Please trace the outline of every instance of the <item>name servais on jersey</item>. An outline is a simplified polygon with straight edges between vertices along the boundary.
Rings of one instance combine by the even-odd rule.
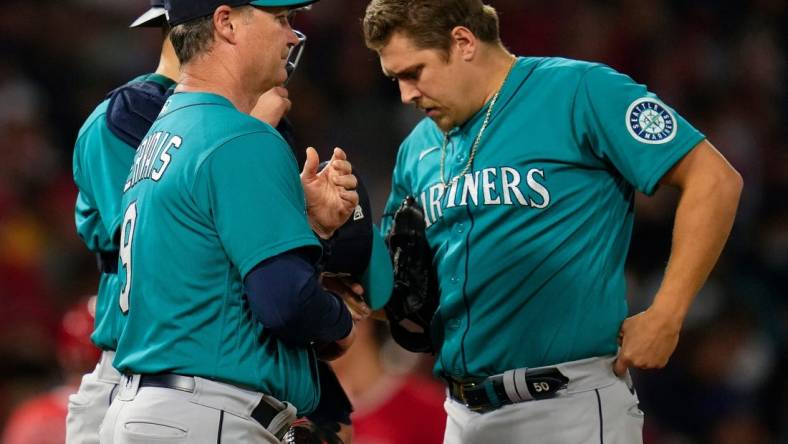
[[[543,169],[532,168],[523,174],[514,167],[501,167],[487,168],[469,173],[446,185],[439,182],[428,187],[420,196],[424,214],[426,226],[430,226],[443,216],[443,209],[466,206],[472,203],[473,206],[514,205],[536,209],[544,209],[548,207],[551,201],[551,195],[544,182],[546,178]]]
[[[124,193],[144,179],[151,179],[155,181],[159,181],[172,160],[169,150],[181,148],[182,140],[180,136],[160,131],[148,135],[140,144],[137,150],[131,170],[124,187]]]

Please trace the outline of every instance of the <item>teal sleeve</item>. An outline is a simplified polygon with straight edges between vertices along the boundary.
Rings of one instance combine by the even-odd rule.
[[[663,103],[643,85],[637,83],[629,77],[603,65],[596,65],[585,73],[578,87],[575,99],[573,115],[577,138],[592,150],[594,154],[610,164],[631,184],[641,192],[650,195],[656,191],[660,178],[705,137],[672,109]],[[665,132],[665,137],[647,141],[639,139],[632,127],[633,107],[642,99],[667,111],[670,117],[668,123],[675,126],[674,130]]]
[[[239,270],[243,278],[259,262],[289,250],[306,246],[319,248],[319,243],[312,232],[307,219],[305,201],[294,156],[283,140],[274,134],[263,132],[258,132],[237,137],[215,150],[200,167],[193,190],[193,197],[199,202],[207,203],[209,213],[224,249],[230,260]]]
[[[103,113],[81,132],[75,145],[73,169],[74,179],[79,191],[75,211],[76,224],[78,233],[91,251],[110,251],[118,248],[113,239],[121,218],[120,209],[123,187],[136,151],[112,134],[107,127]]]
[[[390,230],[393,222],[393,216],[406,196],[412,193],[408,184],[406,173],[407,169],[406,162],[408,141],[407,139],[401,144],[392,176],[391,191],[387,200],[380,225],[380,232],[385,238]]]

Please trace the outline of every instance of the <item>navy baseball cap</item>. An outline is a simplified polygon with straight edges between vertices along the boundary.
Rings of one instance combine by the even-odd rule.
[[[192,20],[210,15],[214,12],[216,8],[222,5],[227,5],[231,7],[246,5],[265,7],[282,7],[295,8],[307,6],[320,0],[214,0],[165,0],[165,6],[168,12],[168,21],[171,26],[175,26]]]
[[[150,9],[137,18],[130,26],[130,28],[141,27],[159,27],[165,23],[166,19],[166,12],[164,0],[150,0]]]
[[[353,281],[360,283],[364,288],[363,297],[368,306],[374,310],[382,308],[389,300],[393,286],[393,268],[389,253],[379,229],[372,222],[372,215],[368,193],[358,173],[354,172],[358,181],[357,192],[359,196],[359,203],[349,220],[337,230],[328,244],[329,251],[324,250],[323,271],[342,276],[348,277]]]

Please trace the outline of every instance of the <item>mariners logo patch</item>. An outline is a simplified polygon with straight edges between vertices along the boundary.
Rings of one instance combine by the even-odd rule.
[[[669,142],[675,137],[677,128],[675,119],[673,115],[663,103],[653,98],[642,98],[634,101],[629,107],[626,114],[626,123],[629,133],[637,140],[643,143],[650,144],[661,144]]]

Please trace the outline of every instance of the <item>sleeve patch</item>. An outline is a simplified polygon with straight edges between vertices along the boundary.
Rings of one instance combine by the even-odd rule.
[[[626,126],[631,136],[639,142],[647,144],[662,144],[667,143],[674,139],[676,135],[677,129],[676,121],[671,111],[663,103],[656,99],[647,97],[635,100],[628,108],[625,119]]]

